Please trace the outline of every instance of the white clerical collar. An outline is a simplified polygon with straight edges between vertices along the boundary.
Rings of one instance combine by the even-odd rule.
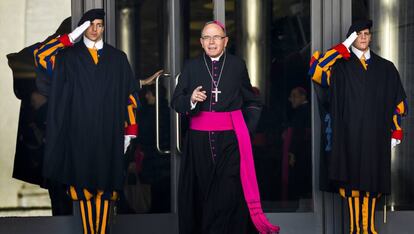
[[[362,59],[361,58],[364,54],[365,60],[371,59],[370,58],[370,48],[367,48],[369,49],[365,52],[362,51],[358,49],[353,46],[351,46],[351,48],[352,52],[356,55],[358,59]]]
[[[213,61],[219,61],[219,60],[224,53],[224,50],[219,56],[214,58],[212,57],[209,58]]]
[[[95,48],[95,49],[99,50],[103,48],[103,39],[98,40],[100,41],[95,42],[89,39],[85,36],[83,36],[83,41],[86,47],[91,49]]]

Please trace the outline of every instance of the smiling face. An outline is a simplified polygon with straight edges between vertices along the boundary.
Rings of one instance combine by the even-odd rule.
[[[90,25],[87,29],[84,34],[89,40],[96,42],[102,39],[103,34],[104,30],[104,26],[103,21],[102,19],[96,19],[92,21]]]
[[[203,28],[200,40],[200,42],[206,54],[210,57],[214,58],[220,56],[224,50],[228,42],[228,37],[226,36],[224,31],[219,25],[212,23],[213,24],[208,24]]]
[[[366,29],[362,30],[357,33],[358,35],[358,36],[355,41],[354,40],[353,46],[359,50],[363,51],[364,53],[369,47],[369,45],[371,41],[371,33],[369,29]]]

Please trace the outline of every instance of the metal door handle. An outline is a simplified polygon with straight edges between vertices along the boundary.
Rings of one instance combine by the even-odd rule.
[[[181,148],[181,122],[179,113],[176,113],[176,119],[175,123],[176,131],[176,136],[177,142],[176,146],[177,150],[180,154],[182,153]],[[178,80],[181,74],[182,73],[178,73],[175,78],[175,85],[179,84],[178,83]]]
[[[156,119],[156,145],[157,151],[161,154],[166,155],[171,153],[171,150],[162,150],[160,146],[160,131],[159,107],[159,78],[162,76],[166,77],[170,77],[171,75],[167,73],[163,73],[165,74],[160,74],[157,78],[156,76],[155,82],[156,86],[154,87],[156,88],[155,92],[155,101]]]

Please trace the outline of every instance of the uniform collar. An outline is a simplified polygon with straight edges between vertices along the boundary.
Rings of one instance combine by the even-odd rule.
[[[365,56],[365,60],[366,60],[370,59],[371,55],[370,57],[370,48],[368,48],[368,49],[365,53],[362,51],[358,49],[353,46],[351,46],[351,48],[352,52],[356,55],[358,59],[362,59],[360,58],[364,55]]]
[[[91,49],[95,48],[95,49],[99,50],[103,48],[103,39],[98,40],[100,41],[95,42],[89,39],[85,36],[83,36],[83,41],[86,47]]]

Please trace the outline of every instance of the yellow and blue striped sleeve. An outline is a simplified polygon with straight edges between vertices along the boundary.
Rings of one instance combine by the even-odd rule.
[[[130,95],[129,94],[127,109],[127,116],[125,122],[125,135],[132,135],[137,136],[138,134],[138,126],[136,116],[139,105],[139,102],[138,93],[134,93]]]
[[[308,73],[313,81],[323,87],[327,87],[330,85],[331,69],[332,67],[338,59],[345,58],[347,59],[351,56],[348,50],[343,44],[339,44],[334,47],[326,52],[327,53],[321,54],[318,50],[313,54],[310,63],[310,68]]]
[[[331,68],[336,61],[338,59],[342,58],[342,55],[335,50],[331,49],[324,54],[320,55],[321,54],[317,51],[313,54],[312,59],[311,66],[309,71],[309,75],[311,76],[312,81],[322,86],[323,87],[327,87],[330,85],[331,69]]]
[[[397,106],[394,112],[392,120],[392,138],[399,139],[397,140],[402,140],[403,136],[403,130],[401,126],[402,118],[404,116],[407,114],[407,105],[405,100],[402,100]]]
[[[55,57],[59,51],[65,48],[66,47],[73,45],[70,41],[68,36],[69,35],[65,34],[61,36],[50,40],[45,43],[37,49],[34,50],[34,54],[35,66],[45,72],[52,77],[55,61]]]

